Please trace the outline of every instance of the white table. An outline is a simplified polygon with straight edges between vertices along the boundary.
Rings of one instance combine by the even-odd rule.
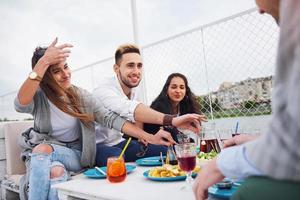
[[[111,183],[104,179],[91,179],[86,177],[82,174],[77,177],[73,180],[66,182],[54,185],[53,187],[57,188],[58,192],[59,199],[63,200],[76,198],[96,200],[142,200],[157,200],[161,199],[180,200],[191,200],[195,199],[192,190],[186,191],[181,190],[185,183],[185,181],[166,182],[162,182],[152,181],[147,179],[143,176],[143,172],[151,168],[148,167],[144,167],[138,166],[134,171],[127,175],[127,177],[125,181],[121,183]]]

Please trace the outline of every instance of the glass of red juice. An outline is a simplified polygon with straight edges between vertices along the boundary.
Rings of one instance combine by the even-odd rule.
[[[183,144],[179,144],[175,145],[175,149],[178,162],[181,169],[186,172],[186,186],[182,189],[189,188],[191,189],[192,180],[193,180],[192,176],[192,172],[194,169],[196,165],[196,144],[194,143],[181,143]]]

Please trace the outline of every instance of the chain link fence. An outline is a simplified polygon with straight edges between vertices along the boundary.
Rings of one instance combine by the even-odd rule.
[[[197,95],[202,107],[202,112],[206,114],[210,119],[216,123],[217,128],[234,132],[238,122],[241,132],[263,132],[267,126],[271,109],[271,95],[273,86],[277,44],[279,31],[277,25],[271,17],[260,15],[254,8],[243,13],[209,24],[155,43],[147,46],[143,49],[147,95],[149,103],[158,95],[169,74],[176,72],[184,74],[188,78],[191,89]]]
[[[212,120],[216,121],[217,127],[233,131],[237,121],[245,129],[264,129],[271,113],[271,95],[273,86],[277,44],[279,30],[273,19],[266,15],[260,15],[255,8],[241,13],[191,30],[142,47],[144,66],[144,90],[148,105],[159,94],[169,74],[179,72],[185,75],[193,92],[197,95],[204,113]],[[75,70],[72,77],[74,84],[92,91],[98,84],[99,80],[105,76],[113,76],[113,58],[111,57]],[[22,119],[28,116],[15,113],[13,106],[13,99],[17,92],[0,97],[1,119]]]

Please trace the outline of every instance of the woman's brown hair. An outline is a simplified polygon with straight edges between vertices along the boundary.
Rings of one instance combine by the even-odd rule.
[[[71,87],[67,89],[63,89],[56,81],[53,77],[50,71],[50,66],[45,73],[42,80],[40,84],[40,87],[46,95],[49,100],[62,111],[74,117],[79,118],[82,123],[87,126],[88,126],[92,125],[90,123],[94,120],[93,116],[90,115],[82,112],[82,105],[81,105],[79,96],[74,87]],[[32,70],[38,61],[44,54],[47,49],[46,47],[37,47],[34,52],[32,59]],[[63,96],[67,96],[67,99],[63,98]],[[62,93],[61,91],[63,91],[63,95]]]

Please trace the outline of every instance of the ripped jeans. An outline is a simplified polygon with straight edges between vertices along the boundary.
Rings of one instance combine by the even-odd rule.
[[[33,153],[32,152],[30,160],[29,191],[29,200],[58,200],[57,190],[51,187],[51,186],[57,183],[64,182],[68,180],[69,176],[68,171],[77,172],[81,170],[80,157],[81,159],[81,151],[58,145],[52,144],[51,145],[53,149],[53,152],[49,154]],[[59,166],[64,167],[64,174],[60,177],[55,178],[50,180],[50,172],[52,167]]]

